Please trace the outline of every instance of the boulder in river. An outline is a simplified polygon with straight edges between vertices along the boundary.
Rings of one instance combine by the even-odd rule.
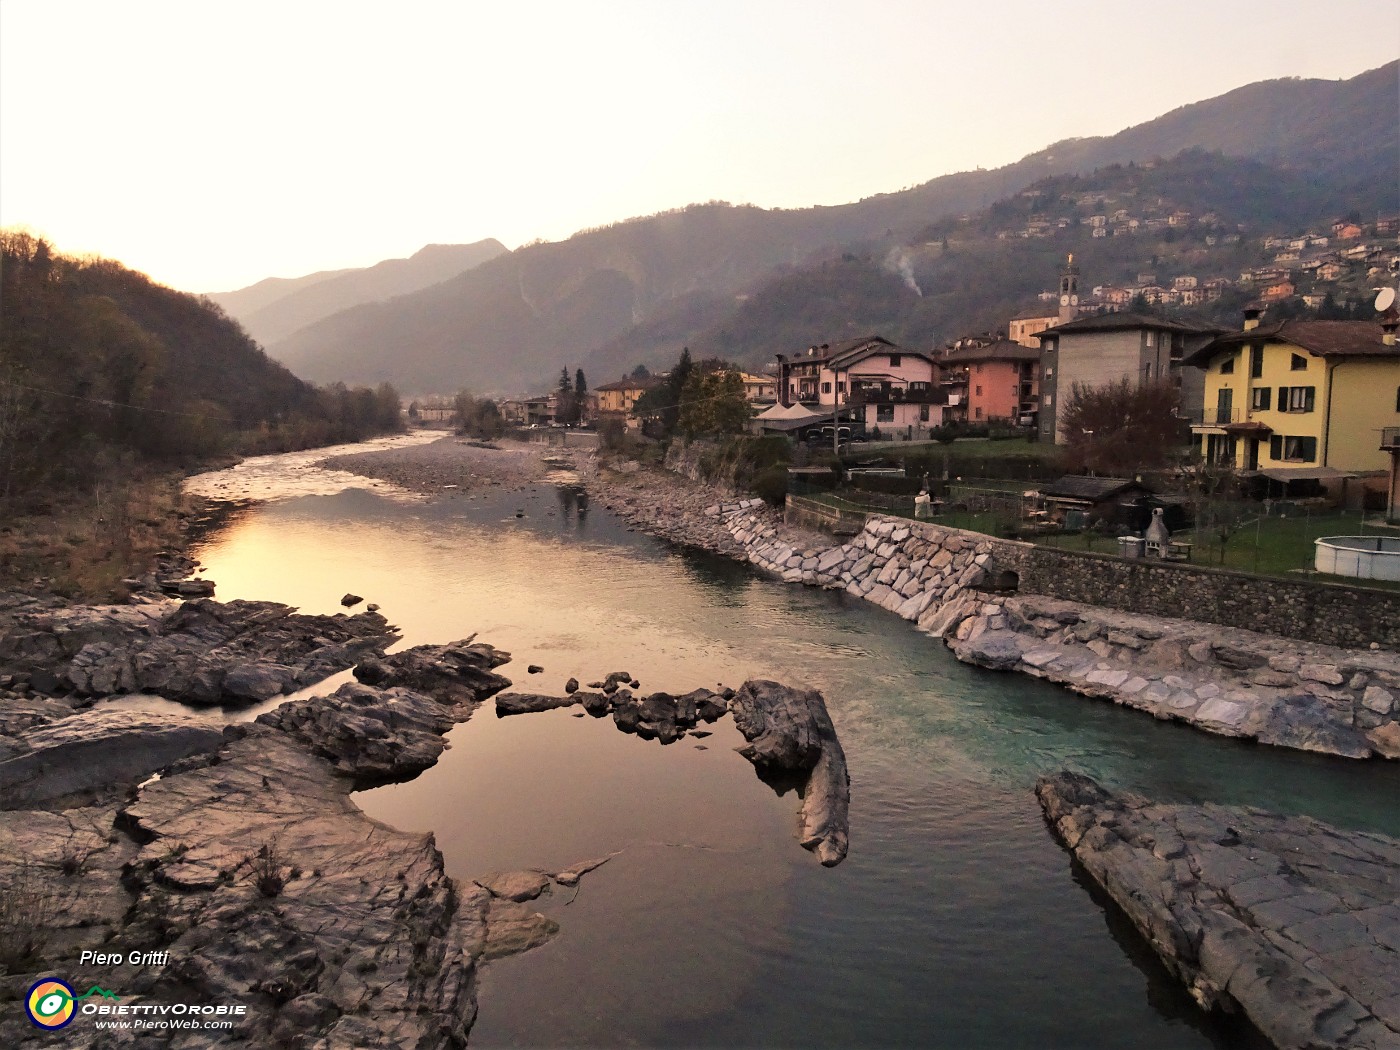
[[[796,775],[804,779],[801,844],[816,853],[823,866],[837,865],[847,856],[849,825],[849,777],[844,754],[820,692],[794,689],[772,681],[752,680],[744,683],[729,703],[736,725],[750,744],[739,751],[762,771]]]

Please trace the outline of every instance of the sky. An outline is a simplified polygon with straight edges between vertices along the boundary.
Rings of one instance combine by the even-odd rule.
[[[427,243],[466,243],[494,236],[509,247],[709,199],[784,208],[836,204],[915,185],[945,173],[1006,164],[1063,138],[1107,134],[1254,81],[1282,77],[1347,78],[1400,57],[1400,5],[1393,0],[1182,0],[1170,5],[1036,0],[640,0],[313,2],[3,0],[0,4],[0,224],[44,234],[63,252],[107,255],[178,289],[207,292],[409,255]]]

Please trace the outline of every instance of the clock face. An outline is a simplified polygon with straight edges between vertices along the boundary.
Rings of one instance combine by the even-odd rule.
[[[1070,305],[1077,305],[1078,301],[1078,296],[1073,294],[1070,298]]]
[[[1068,305],[1070,301],[1070,297],[1067,295],[1061,295],[1060,300],[1061,305]]]

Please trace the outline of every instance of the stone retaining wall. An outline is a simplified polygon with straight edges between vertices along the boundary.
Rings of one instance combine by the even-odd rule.
[[[1078,584],[1053,577],[1078,572],[1053,551],[926,523],[871,515],[860,533],[848,541],[823,547],[793,547],[759,499],[707,507],[706,514],[722,521],[751,563],[789,582],[842,590],[875,603],[947,642],[959,659],[993,669],[1015,670],[1053,681],[1083,694],[1106,699],[1221,734],[1350,757],[1400,756],[1400,655],[1383,650],[1352,650],[1164,616],[1130,613],[1038,595],[999,593],[993,589],[1006,569],[1020,573],[1020,590],[1070,590]],[[1128,569],[1167,573],[1173,569],[1122,564]]]
[[[1126,611],[1246,627],[1265,633],[1338,646],[1376,643],[1387,649],[1400,649],[1400,593],[1314,581],[1261,577],[1233,571],[1049,548],[997,540],[997,557],[1020,574],[1020,590]]]

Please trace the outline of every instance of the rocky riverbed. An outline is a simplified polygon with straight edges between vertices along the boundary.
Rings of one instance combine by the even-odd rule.
[[[542,480],[575,454],[551,449],[544,445],[505,440],[492,444],[461,437],[444,436],[432,442],[387,450],[338,455],[321,461],[324,467],[380,479],[403,489],[422,494],[465,495],[476,489],[521,486]]]
[[[1083,776],[1066,773],[1040,780],[1036,790],[1051,829],[1089,875],[1127,916],[1203,1007],[1242,1011],[1277,1047],[1304,1050],[1390,1050],[1400,1045],[1400,841],[1379,835],[1341,830],[1308,818],[1279,816],[1252,809],[1164,804],[1109,792]]]
[[[471,640],[366,657],[355,668],[356,681],[326,695],[291,701],[248,722],[221,728],[197,720],[73,709],[69,699],[30,694],[1,704],[10,749],[0,761],[6,811],[0,819],[0,965],[16,980],[1,993],[8,1001],[42,975],[59,974],[78,991],[101,985],[130,1010],[182,1003],[247,1006],[230,1029],[145,1031],[138,1039],[100,1030],[84,1016],[69,1031],[68,1044],[87,1047],[249,1045],[297,1048],[464,1046],[476,1012],[476,977],[481,964],[546,943],[560,927],[536,905],[556,886],[573,887],[610,857],[583,858],[557,871],[492,872],[468,881],[448,877],[432,836],[406,834],[366,818],[349,796],[358,789],[411,778],[438,761],[446,732],[511,682],[496,671],[510,656]],[[769,683],[748,683],[736,693],[634,696],[611,680],[608,692],[576,691],[561,698],[503,696],[500,714],[578,704],[596,714],[611,714],[619,728],[666,742],[734,709],[758,765],[797,777],[805,787],[803,843],[829,865],[846,855],[846,766],[820,697]],[[142,608],[130,623],[106,610],[69,609],[41,635],[56,638],[95,622],[139,645],[155,612]],[[12,1000],[0,1020],[0,1042],[9,1047],[47,1042]],[[183,605],[216,649],[233,614],[206,600]],[[109,948],[121,961],[82,962],[81,952]],[[268,608],[267,623],[284,623],[293,614]]]

